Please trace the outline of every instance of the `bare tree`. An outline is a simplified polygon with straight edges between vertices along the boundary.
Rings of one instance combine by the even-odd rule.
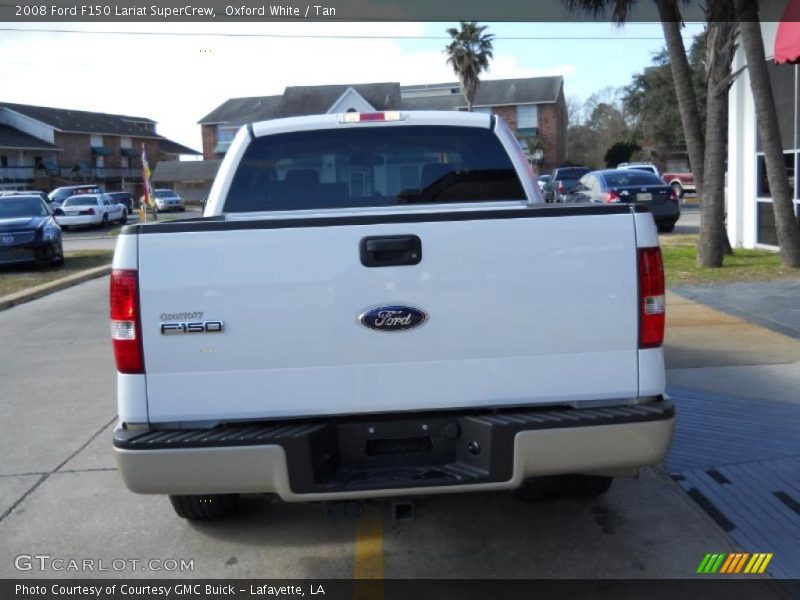
[[[737,0],[737,7],[741,12],[740,33],[750,78],[750,86],[753,95],[760,138],[764,153],[768,183],[772,196],[778,242],[780,247],[781,262],[787,267],[800,268],[800,226],[795,216],[790,186],[784,158],[776,107],[770,84],[766,63],[765,51],[758,14],[758,4],[753,0]]]

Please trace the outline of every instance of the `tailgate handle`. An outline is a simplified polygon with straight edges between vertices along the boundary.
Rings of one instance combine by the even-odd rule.
[[[421,260],[422,255],[420,238],[415,235],[395,235],[391,236],[375,236],[362,238],[360,245],[360,253],[361,263],[367,267],[380,267],[414,265],[418,264]]]

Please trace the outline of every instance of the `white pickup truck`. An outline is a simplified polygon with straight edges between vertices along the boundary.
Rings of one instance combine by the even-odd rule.
[[[114,445],[123,480],[133,492],[170,495],[176,513],[185,518],[215,518],[234,510],[239,493],[271,493],[293,502],[515,489],[538,485],[559,495],[594,495],[606,491],[614,476],[633,476],[641,466],[659,464],[670,446],[676,412],[664,393],[664,280],[656,228],[645,207],[626,205],[545,205],[524,154],[509,128],[497,116],[455,112],[381,112],[290,118],[251,124],[239,130],[216,177],[203,219],[126,226],[117,240],[110,291],[111,328],[118,373],[118,417]]]

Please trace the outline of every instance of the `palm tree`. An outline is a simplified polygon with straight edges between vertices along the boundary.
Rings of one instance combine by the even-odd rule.
[[[454,73],[458,76],[461,90],[467,101],[467,108],[471,112],[479,84],[479,75],[489,69],[489,62],[493,55],[493,34],[485,33],[487,26],[478,26],[477,22],[472,22],[460,22],[460,29],[450,28],[446,31],[451,37],[451,41],[445,48],[448,63],[453,67]]]
[[[706,132],[712,134],[709,140],[704,136],[696,97],[692,84],[692,73],[681,34],[682,20],[678,5],[679,0],[656,0],[669,57],[690,162],[698,192],[702,198],[701,228],[698,243],[698,264],[702,266],[721,267],[725,250],[730,247],[725,230],[724,219],[724,156],[727,143],[727,124],[721,120],[723,110],[727,111],[727,89],[721,90],[722,84],[730,73],[730,60],[726,67],[721,59],[715,63],[714,84],[709,80],[707,110],[713,112],[716,129],[711,130],[707,121]],[[637,0],[562,0],[569,10],[583,10],[598,16],[611,8],[613,21],[623,25],[636,4]],[[709,53],[715,56],[729,52],[731,62],[733,56],[732,43],[721,35],[715,35],[714,40],[720,45],[729,44],[725,52],[720,52],[720,48],[709,46]],[[723,8],[730,5],[731,0],[707,0],[708,14],[716,14]],[[716,27],[718,23],[709,15],[708,28]],[[715,183],[710,188],[707,184],[709,174],[713,175]],[[708,163],[709,159],[717,162],[714,166]]]
[[[736,28],[733,0],[716,0],[719,11],[713,14],[707,25],[707,46],[706,63],[707,85],[706,120],[706,135],[704,184],[701,208],[700,230],[697,253],[697,265],[704,267],[721,267],[729,244],[725,227],[725,166],[728,137],[728,93],[732,80],[731,66],[735,49]]]
[[[705,144],[702,123],[694,87],[692,83],[692,75],[681,33],[682,20],[675,0],[657,0],[657,5],[668,52],[670,66],[672,74],[688,151],[690,165],[695,182],[698,197],[702,197],[704,168]]]
[[[737,8],[742,11],[740,17],[740,32],[750,78],[750,85],[754,100],[759,133],[764,152],[768,184],[773,198],[773,208],[782,264],[796,268],[800,267],[800,227],[795,217],[792,198],[792,192],[789,185],[776,109],[767,71],[765,52],[759,19],[757,3],[750,0],[737,0]]]

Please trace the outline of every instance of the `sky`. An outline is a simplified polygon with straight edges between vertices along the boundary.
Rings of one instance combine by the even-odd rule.
[[[200,151],[202,145],[198,121],[228,98],[280,94],[286,86],[397,81],[408,84],[456,81],[451,68],[445,62],[446,29],[456,23],[398,23],[36,23],[20,24],[0,23],[0,101],[140,116],[158,121],[158,133]],[[626,85],[634,74],[650,64],[651,56],[665,46],[659,23],[633,23],[620,28],[608,23],[489,23],[489,31],[495,35],[494,59],[484,79],[561,75],[565,77],[565,94],[584,99],[605,87]],[[691,23],[683,30],[687,49],[693,36],[702,31],[702,24]],[[74,33],[35,32],[30,29],[70,30]]]

